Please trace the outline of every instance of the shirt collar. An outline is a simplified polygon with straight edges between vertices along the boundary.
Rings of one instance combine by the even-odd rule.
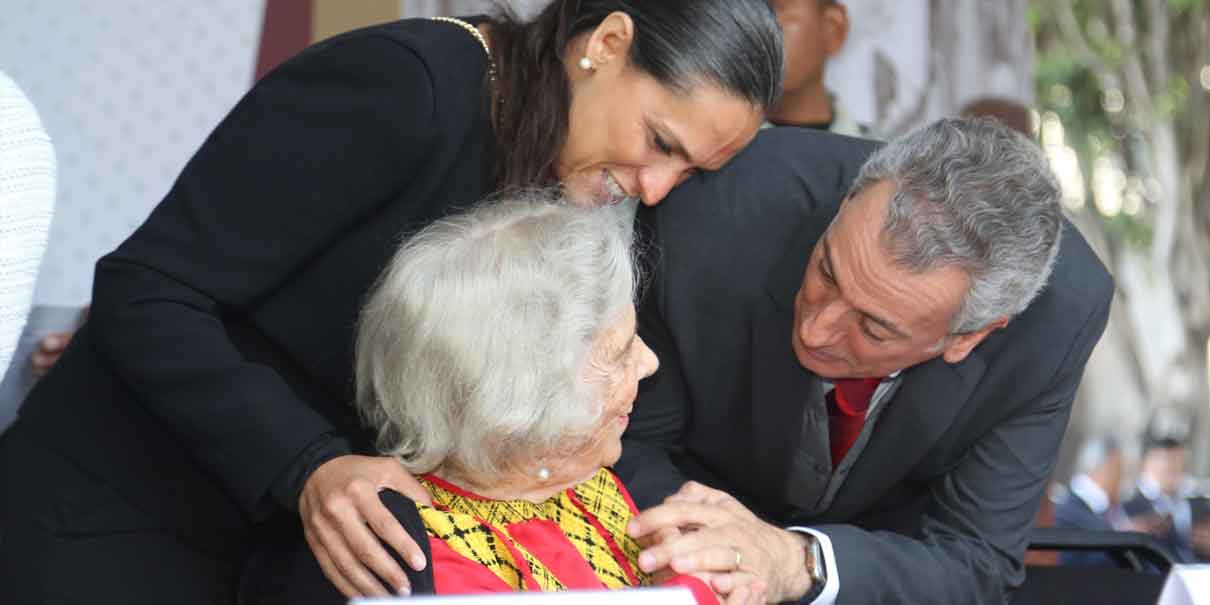
[[[1099,515],[1103,514],[1108,510],[1110,503],[1109,497],[1101,487],[1086,474],[1081,474],[1073,478],[1070,485],[1071,492],[1085,502],[1093,512]]]

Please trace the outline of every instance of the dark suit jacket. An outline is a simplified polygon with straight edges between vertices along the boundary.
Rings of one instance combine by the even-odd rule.
[[[989,603],[1005,601],[1008,588],[1022,582],[1026,536],[1057,453],[1084,365],[1106,322],[1112,291],[1110,276],[1074,228],[1065,224],[1060,255],[1049,286],[1030,308],[980,344],[963,362],[952,366],[939,358],[904,370],[898,390],[877,419],[872,436],[829,506],[817,507],[830,473],[826,416],[819,379],[799,366],[790,348],[793,302],[809,255],[871,147],[867,142],[797,129],[769,129],[723,170],[691,179],[658,208],[641,212],[640,223],[659,249],[649,290],[641,303],[640,332],[660,357],[661,369],[641,387],[617,469],[642,507],[655,504],[689,478],[729,491],[776,524],[809,524],[827,533],[836,549],[841,603]]]
[[[1197,561],[1192,548],[1191,536],[1183,534],[1175,527],[1174,519],[1172,513],[1160,513],[1155,503],[1136,487],[1131,493],[1130,497],[1122,502],[1122,510],[1127,516],[1132,517],[1150,515],[1162,515],[1167,521],[1166,531],[1156,536],[1159,541],[1167,546],[1177,562],[1182,563],[1191,563]],[[1192,508],[1194,503],[1190,502]],[[1191,509],[1191,513],[1196,511]]]
[[[1088,504],[1074,492],[1069,491],[1054,507],[1054,527],[1103,531],[1115,529],[1105,516],[1095,513]],[[1117,567],[1116,562],[1107,554],[1100,552],[1061,551],[1059,555],[1060,563],[1067,566],[1090,567]]]
[[[371,449],[352,407],[353,331],[364,296],[405,235],[462,206],[473,204],[490,191],[491,137],[483,91],[487,62],[481,46],[458,27],[428,20],[404,20],[356,31],[311,47],[259,81],[207,139],[146,223],[97,265],[91,315],[58,364],[32,391],[11,433],[56,451],[191,542],[226,556],[239,550],[249,525],[277,513],[292,515],[300,488],[315,466],[336,455]],[[0,490],[20,488],[1,476]]]

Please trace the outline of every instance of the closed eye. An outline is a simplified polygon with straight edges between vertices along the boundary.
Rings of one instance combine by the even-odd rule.
[[[835,286],[836,284],[834,277],[830,272],[825,263],[822,257],[819,263],[819,271],[821,275],[825,282],[831,286]]]
[[[873,333],[868,326],[863,324],[862,329],[863,334],[870,340],[876,343],[881,343],[886,341],[886,338],[881,337]]]
[[[673,153],[672,147],[658,134],[653,132],[653,144],[659,151],[665,155],[672,155]]]

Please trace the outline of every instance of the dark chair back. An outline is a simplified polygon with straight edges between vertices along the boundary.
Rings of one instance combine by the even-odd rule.
[[[1013,597],[1013,605],[1081,604],[1085,603],[1134,605],[1155,603],[1174,560],[1164,545],[1151,536],[1143,533],[1050,528],[1036,528],[1031,531],[1029,548],[1033,550],[1054,551],[1098,552],[1106,554],[1118,567],[1027,566],[1026,581]]]

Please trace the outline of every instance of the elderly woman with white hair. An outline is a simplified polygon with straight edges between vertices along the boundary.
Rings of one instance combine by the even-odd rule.
[[[431,494],[433,506],[416,505],[393,491],[379,495],[426,552],[432,565],[409,578],[414,591],[449,593],[624,588],[652,583],[636,563],[641,547],[626,534],[627,523],[637,512],[630,496],[608,467],[617,461],[639,381],[657,370],[657,358],[637,334],[634,304],[637,278],[631,243],[632,204],[594,210],[571,207],[541,192],[486,204],[430,225],[405,242],[378,281],[362,311],[356,345],[357,406],[368,425],[376,431],[380,452],[395,457]],[[716,597],[702,580],[682,575],[663,582],[688,586],[700,603],[715,603]],[[322,567],[327,565],[317,536],[306,536]],[[315,593],[293,580],[289,583],[315,601]],[[342,600],[329,588],[333,603]]]

